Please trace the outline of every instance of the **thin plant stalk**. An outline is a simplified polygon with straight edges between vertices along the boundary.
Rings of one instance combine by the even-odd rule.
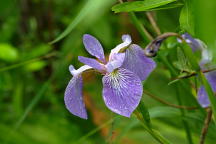
[[[199,144],[204,144],[207,133],[209,126],[209,125],[211,121],[212,116],[212,112],[211,108],[208,108],[207,110],[207,114],[206,118],[204,122],[204,126],[203,126],[200,138],[200,140]]]

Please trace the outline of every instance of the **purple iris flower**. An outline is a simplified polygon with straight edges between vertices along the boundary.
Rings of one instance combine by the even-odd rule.
[[[186,33],[181,36],[185,39],[185,40],[190,46],[194,52],[195,51],[200,50],[202,54],[202,59],[201,59],[199,64],[202,70],[205,70],[212,69],[212,65],[210,64],[212,59],[212,55],[211,54],[208,50],[206,45],[201,41],[199,39],[195,39],[187,33]],[[208,107],[210,104],[207,93],[203,85],[201,85],[198,90],[198,101],[203,108]],[[212,71],[204,74],[208,81],[213,91],[216,92],[216,71]]]
[[[83,41],[85,48],[91,55],[95,56],[98,60],[81,56],[77,57],[79,61],[85,64],[85,65],[76,70],[73,66],[69,66],[69,70],[73,77],[72,78],[67,86],[65,93],[64,100],[67,109],[73,114],[83,119],[87,119],[87,114],[85,106],[83,99],[82,90],[83,82],[81,74],[85,71],[90,69],[94,69],[98,71],[104,75],[102,79],[103,87],[102,93],[104,102],[109,109],[114,112],[123,116],[129,117],[138,105],[141,99],[143,91],[142,81],[146,79],[156,66],[155,62],[151,59],[146,57],[143,51],[139,46],[135,44],[131,44],[132,41],[130,35],[123,35],[122,37],[123,43],[119,44],[115,48],[111,50],[108,61],[106,61],[104,54],[103,48],[99,41],[94,37],[86,33],[83,37]],[[120,51],[124,50],[124,52]]]

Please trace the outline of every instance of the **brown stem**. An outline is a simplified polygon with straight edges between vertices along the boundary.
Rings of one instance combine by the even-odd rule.
[[[152,12],[146,12],[146,14],[153,28],[157,34],[157,35],[161,35],[161,32],[158,26],[157,25],[157,24],[152,14]]]
[[[207,110],[207,114],[206,118],[204,122],[204,126],[203,126],[200,138],[200,143],[198,144],[204,144],[205,138],[207,134],[209,125],[212,117],[212,112],[211,108],[208,108]]]
[[[148,44],[144,50],[145,55],[148,57],[152,57],[156,56],[157,52],[159,49],[161,44],[165,39],[169,37],[174,36],[180,39],[181,41],[185,43],[185,40],[181,37],[182,36],[176,33],[171,32],[167,32],[167,33],[162,34],[156,37],[153,41]]]
[[[189,75],[175,78],[172,80],[177,80],[182,79],[189,78],[198,74],[195,72],[194,72]],[[214,69],[206,70],[202,71],[202,73],[207,73],[213,71],[215,71],[216,69],[215,67]]]
[[[159,98],[160,97],[154,96],[154,95],[150,93],[145,90],[146,91],[142,92],[154,99],[158,101],[159,101],[159,102],[172,107],[177,108],[191,110],[197,109],[199,107],[194,107],[184,106],[172,104],[164,100]]]

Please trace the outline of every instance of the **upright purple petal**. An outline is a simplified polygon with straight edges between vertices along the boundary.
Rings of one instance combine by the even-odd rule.
[[[130,117],[131,114],[135,109],[138,105],[141,99],[143,90],[142,83],[138,76],[136,75],[132,72],[128,70],[121,68],[119,69],[114,71],[104,76],[102,82],[103,80],[103,98],[106,105],[109,109],[118,114],[128,117]]]
[[[64,101],[67,109],[73,114],[81,118],[86,119],[87,119],[87,114],[83,100],[82,93],[82,78],[79,74],[78,76],[74,76],[70,81],[66,88],[64,96]]]
[[[204,86],[201,86],[198,91],[198,101],[202,107],[208,107],[210,103],[209,101],[207,92],[205,90]],[[214,93],[216,92],[216,71],[211,71],[213,72],[209,72],[205,74],[206,77]]]
[[[96,57],[104,63],[106,62],[104,54],[104,51],[102,46],[98,40],[94,37],[88,34],[85,34],[83,37],[83,42],[86,49],[90,54]]]
[[[81,56],[79,56],[78,59],[79,61],[91,67],[100,71],[104,71],[105,70],[105,66],[101,64],[96,60],[94,59]]]
[[[118,45],[114,48],[111,50],[109,57],[109,61],[111,61],[113,58],[115,54],[119,53],[120,50],[124,48],[129,46],[131,43],[132,42],[131,37],[130,35],[126,34],[127,35],[122,35],[122,37],[123,43],[122,43]]]
[[[124,61],[122,67],[123,68],[127,69],[133,72],[139,76],[139,77],[142,81],[145,80],[154,69],[156,67],[156,63],[150,58],[146,57],[143,50],[137,45],[136,44],[132,44],[126,51],[126,53]]]
[[[121,67],[124,61],[125,55],[125,53],[117,53],[113,55],[112,60],[109,61],[106,65],[107,72],[109,72],[109,73],[116,69],[117,68]]]

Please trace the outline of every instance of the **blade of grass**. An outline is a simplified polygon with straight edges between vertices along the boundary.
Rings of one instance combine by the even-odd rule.
[[[98,132],[100,130],[104,127],[110,124],[116,119],[120,116],[115,116],[117,117],[112,118],[109,120],[105,122],[101,125],[92,130],[85,135],[81,137],[81,138],[76,141],[71,143],[72,144],[77,144],[82,143],[86,140],[91,136]]]
[[[41,88],[37,94],[33,99],[29,105],[28,105],[23,114],[15,125],[15,128],[13,129],[17,130],[21,125],[26,118],[30,112],[35,106],[42,97],[43,95],[46,91],[50,84],[53,77],[49,77],[51,78],[46,82],[43,84]]]
[[[74,19],[67,27],[57,38],[50,42],[50,44],[51,44],[55,43],[59,41],[65,37],[69,34],[70,34],[73,29],[78,26],[81,22],[85,20],[85,18],[91,16],[89,15],[97,13],[97,11],[101,11],[102,7],[103,9],[104,4],[105,6],[110,4],[115,0],[102,0],[104,1],[98,0],[88,0],[80,11],[76,16]],[[99,12],[97,15],[97,17],[99,13],[100,14]]]
[[[38,60],[49,58],[54,56],[58,53],[54,52],[50,52],[52,53],[48,53],[47,55],[32,59],[22,62],[8,66],[1,68],[0,67],[0,72],[2,72],[17,68],[23,66],[27,64],[32,63],[36,61],[40,61]]]
[[[138,19],[135,14],[134,12],[130,12],[129,15],[131,19],[132,22],[137,29],[143,39],[146,43],[151,42],[149,41],[154,39],[153,38],[151,35],[142,24]]]
[[[150,121],[150,116],[148,110],[145,106],[144,102],[141,100],[139,105],[135,112],[134,113],[137,117],[139,121],[140,119],[141,124],[146,131],[156,140],[160,143],[163,144],[170,144],[170,142],[165,138],[157,131],[153,129],[152,128]]]

